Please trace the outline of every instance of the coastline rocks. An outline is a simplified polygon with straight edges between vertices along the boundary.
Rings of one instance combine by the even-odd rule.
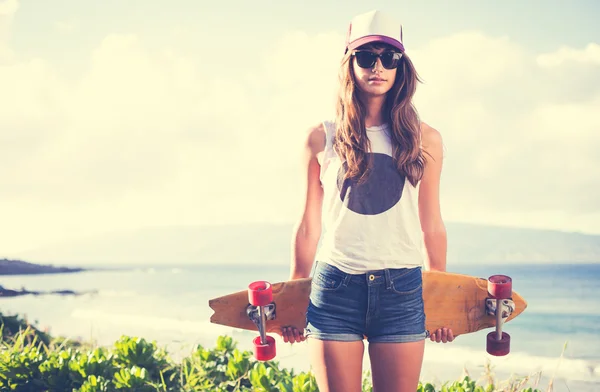
[[[75,296],[87,294],[94,294],[98,292],[96,290],[90,291],[80,292],[76,292],[72,290],[64,290],[42,291],[30,291],[23,288],[20,290],[7,289],[0,285],[0,297],[13,297],[27,295],[75,295]]]
[[[44,274],[69,273],[81,272],[86,270],[82,268],[58,267],[50,265],[41,265],[18,260],[0,259],[0,275],[21,275]],[[27,295],[80,295],[92,293],[96,293],[97,291],[76,292],[72,290],[35,291],[31,291],[24,288],[17,290],[5,288],[0,284],[0,297],[13,297]]]

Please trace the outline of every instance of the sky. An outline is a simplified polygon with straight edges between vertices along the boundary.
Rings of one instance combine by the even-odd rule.
[[[354,15],[378,8],[391,14],[403,24],[405,46],[423,82],[414,100],[422,120],[441,132],[446,150],[440,195],[444,220],[600,234],[600,28],[596,20],[600,7],[595,1],[487,1],[381,1],[297,2],[233,0],[207,3],[189,0],[163,1],[0,0],[0,257],[58,242],[106,233],[154,226],[249,222],[292,222],[299,217],[302,201],[299,165],[302,138],[307,128],[333,116],[337,71],[348,23]]]

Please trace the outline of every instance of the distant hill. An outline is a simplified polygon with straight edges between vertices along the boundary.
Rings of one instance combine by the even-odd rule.
[[[115,233],[23,252],[19,257],[32,261],[82,265],[149,264],[232,263],[261,262],[265,264],[283,264],[289,262],[292,225],[258,224],[245,225],[168,227],[153,227],[135,231]],[[593,235],[544,230],[499,227],[449,222],[447,226],[449,243],[448,250],[448,261],[454,263],[487,263],[491,262],[530,263],[600,263],[600,235]]]
[[[449,244],[448,255],[449,260],[456,262],[485,262],[544,263],[600,263],[600,235],[596,235],[548,230],[513,228],[457,223],[448,223],[447,227]]]
[[[43,265],[31,263],[19,260],[11,260],[6,258],[4,259],[0,259],[0,275],[19,275],[40,274],[63,273],[79,272],[84,270],[80,268],[58,267],[50,265]]]

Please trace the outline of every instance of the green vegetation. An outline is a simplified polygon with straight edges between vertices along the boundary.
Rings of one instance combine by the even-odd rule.
[[[255,361],[251,352],[239,350],[232,338],[224,336],[218,338],[214,348],[196,347],[189,356],[178,362],[173,361],[165,350],[142,338],[123,336],[110,347],[95,347],[90,344],[53,338],[16,316],[7,317],[0,314],[0,324],[2,340],[0,344],[0,391],[79,391],[83,392],[118,391],[161,392],[182,391],[212,391],[216,392],[235,391],[292,391],[318,391],[314,376],[311,372],[297,372],[281,368],[276,361],[266,363]],[[419,384],[419,392],[489,392],[493,391],[540,392],[540,390],[525,386],[529,379],[511,380],[497,385],[489,373],[485,385],[479,385],[467,376],[462,380],[438,386],[429,383]],[[369,374],[365,372],[363,391],[372,391]]]

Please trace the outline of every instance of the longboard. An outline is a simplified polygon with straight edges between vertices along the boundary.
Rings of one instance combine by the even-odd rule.
[[[423,292],[426,321],[426,329],[431,333],[442,327],[451,328],[455,337],[493,327],[497,327],[495,332],[489,332],[487,339],[488,353],[495,355],[507,355],[509,350],[510,336],[501,330],[504,323],[512,320],[526,309],[527,303],[524,298],[512,289],[512,278],[502,275],[494,275],[486,279],[462,274],[432,271],[423,271]],[[258,324],[263,324],[262,345],[269,344],[265,333],[275,333],[281,335],[282,326],[292,326],[303,332],[306,324],[306,311],[308,307],[312,278],[302,279],[271,284],[267,282],[254,282],[251,288],[215,298],[209,300],[209,307],[215,311],[209,319],[213,323],[236,328],[261,332]],[[263,304],[252,295],[264,295]],[[502,311],[497,313],[497,299],[500,303]]]

